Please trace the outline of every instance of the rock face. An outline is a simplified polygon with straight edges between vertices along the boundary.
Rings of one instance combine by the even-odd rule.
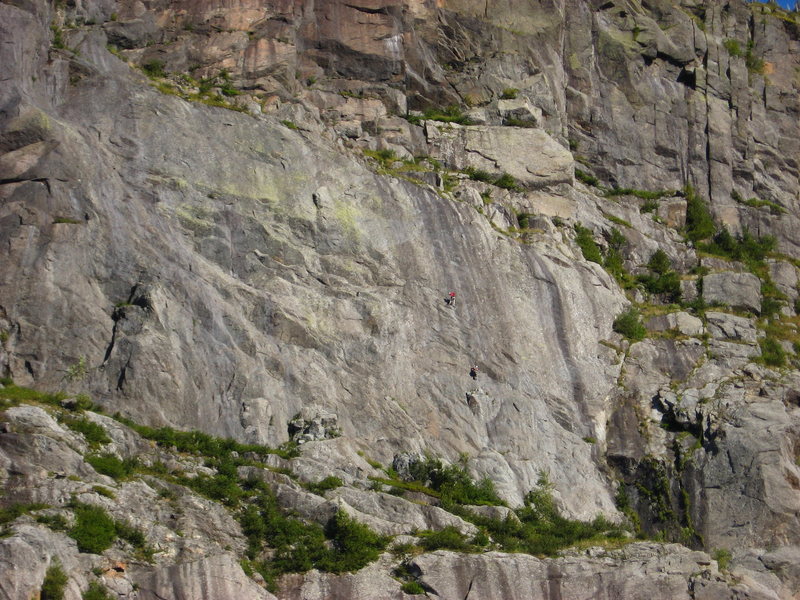
[[[507,173],[524,185],[530,187],[540,187],[562,183],[573,183],[573,159],[571,153],[542,130],[510,127],[493,127],[483,126],[463,127],[452,124],[446,127],[427,122],[425,129],[431,155],[456,169],[472,168],[499,175]]]
[[[488,8],[471,0],[342,2],[86,0],[66,3],[0,2],[0,245],[0,374],[22,385],[70,394],[73,409],[89,401],[150,426],[169,425],[271,446],[302,441],[300,457],[239,468],[273,488],[278,506],[323,524],[340,509],[384,534],[403,535],[450,526],[475,536],[475,525],[411,493],[388,495],[379,480],[395,456],[460,458],[477,481],[486,477],[509,506],[518,508],[540,481],[550,482],[556,508],[571,518],[639,522],[640,532],[695,547],[642,545],[543,560],[526,555],[429,553],[413,558],[409,577],[443,597],[512,598],[612,596],[789,598],[799,590],[792,560],[800,543],[798,441],[800,437],[795,309],[800,252],[798,18],[771,5],[738,2],[502,2]],[[0,589],[9,597],[32,597],[55,557],[70,575],[67,597],[80,597],[97,569],[118,597],[174,597],[272,597],[238,565],[248,545],[237,523],[219,503],[142,478],[117,484],[85,462],[92,443],[40,408],[21,405],[1,413],[0,474],[8,503],[40,502],[71,519],[70,499],[82,498],[141,524],[158,545],[157,564],[107,571],[128,550],[121,542],[101,557],[87,554],[29,514],[15,518],[0,543]],[[398,563],[387,555],[357,574],[296,574],[281,582],[279,598],[398,598],[404,595],[391,573]],[[109,436],[104,450],[121,460],[137,457],[150,468],[210,477],[213,469],[152,445],[110,417],[86,416]],[[735,263],[701,254],[709,246],[685,242],[693,193],[705,200],[717,226],[743,236]],[[613,322],[633,301],[649,317],[644,341]],[[719,571],[702,550],[730,549],[738,583]],[[682,290],[682,309],[660,305],[658,285]],[[746,242],[775,236],[777,255],[756,256]],[[761,314],[760,320],[699,308],[703,302]],[[345,484],[320,495],[308,489],[331,475]],[[661,248],[669,265],[649,264]],[[114,487],[115,502],[94,487]]]
[[[703,299],[708,303],[718,303],[745,310],[750,310],[758,313],[761,309],[761,283],[758,277],[750,273],[721,272],[708,275],[703,278]]]

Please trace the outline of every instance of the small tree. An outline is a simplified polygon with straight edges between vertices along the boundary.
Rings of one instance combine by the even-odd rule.
[[[646,330],[642,323],[639,311],[632,307],[618,316],[614,321],[612,326],[614,331],[622,335],[632,341],[638,341],[643,339],[646,334]]]
[[[40,596],[41,600],[62,600],[64,596],[64,590],[68,581],[68,577],[61,567],[60,563],[56,560],[51,564],[46,573],[41,589]]]
[[[710,212],[706,204],[695,192],[691,185],[687,185],[684,190],[687,202],[686,217],[686,234],[690,241],[697,241],[709,238],[715,231],[715,225]]]

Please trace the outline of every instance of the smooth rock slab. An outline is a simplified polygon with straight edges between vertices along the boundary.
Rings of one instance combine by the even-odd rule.
[[[133,579],[139,586],[138,599],[143,600],[162,600],[166,598],[173,600],[219,600],[225,598],[238,598],[252,600],[275,600],[275,596],[263,589],[244,573],[236,557],[230,554],[223,554],[164,568],[159,568],[133,574]]]
[[[761,283],[758,277],[750,273],[723,272],[706,275],[703,279],[703,298],[708,304],[718,303],[740,309],[751,310],[760,314],[761,308]]]

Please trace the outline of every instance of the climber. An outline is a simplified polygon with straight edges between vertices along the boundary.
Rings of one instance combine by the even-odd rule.
[[[476,365],[472,366],[469,373],[473,380],[477,380],[478,371],[478,367],[479,366]]]
[[[454,291],[451,291],[445,301],[449,306],[454,307],[455,303],[456,295]]]

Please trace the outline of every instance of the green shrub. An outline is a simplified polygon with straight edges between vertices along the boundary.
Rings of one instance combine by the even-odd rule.
[[[63,600],[65,588],[68,581],[68,577],[61,567],[60,562],[54,561],[47,570],[41,587],[40,596],[40,600]]]
[[[428,458],[424,461],[417,462],[411,465],[410,473],[414,480],[423,486],[428,486],[440,496],[443,506],[449,506],[461,504],[484,505],[500,505],[504,504],[497,495],[492,482],[487,477],[476,484],[463,467],[456,465],[444,465],[440,459]]]
[[[40,503],[16,503],[4,508],[0,508],[0,525],[12,522],[22,515],[37,510],[48,508],[48,505]]]
[[[66,531],[68,528],[68,523],[65,517],[60,514],[55,514],[53,515],[39,515],[35,517],[37,522],[46,526],[54,531]]]
[[[340,478],[333,476],[329,476],[316,483],[309,483],[304,486],[306,489],[317,495],[324,495],[324,492],[333,489],[335,489],[344,485]]]
[[[709,243],[703,245],[699,248],[708,253],[750,263],[758,263],[763,261],[769,252],[773,250],[776,244],[775,236],[764,236],[756,238],[745,229],[739,237],[734,237],[726,228],[722,228]]]
[[[732,558],[732,555],[730,551],[726,549],[715,549],[712,555],[717,562],[720,571],[727,571],[729,565]]]
[[[286,127],[293,130],[297,130],[298,126],[292,121],[288,120],[282,120],[281,123]]]
[[[470,179],[487,183],[493,183],[497,177],[492,174],[486,171],[469,166],[465,168],[464,167],[463,172],[470,177]]]
[[[319,563],[318,568],[330,572],[349,572],[358,570],[377,559],[389,541],[387,537],[378,535],[366,526],[356,521],[340,510],[329,521],[325,529],[325,535],[333,542],[333,548],[323,560]]]
[[[518,95],[519,90],[515,88],[505,88],[501,95],[501,99],[516,99]]]
[[[452,105],[445,108],[438,108],[432,107],[424,110],[422,116],[410,115],[406,115],[406,119],[413,124],[419,124],[424,120],[431,120],[456,123],[463,125],[468,125],[472,123],[468,116],[464,115],[460,107],[456,105]]]
[[[619,188],[615,187],[604,192],[604,196],[611,197],[627,195],[650,201],[658,200],[660,198],[674,195],[676,191],[670,190],[664,190],[652,191],[627,188]],[[648,211],[640,211],[644,213]],[[656,202],[656,208],[658,205]]]
[[[672,266],[671,261],[668,256],[663,250],[659,248],[651,256],[647,264],[647,267],[656,274],[662,275],[671,270]]]
[[[108,436],[103,427],[85,418],[64,418],[61,422],[72,430],[82,434],[88,444],[94,448],[98,447],[102,444],[106,444],[112,441]]]
[[[624,260],[618,248],[610,247],[606,254],[603,263],[603,265],[608,272],[613,275],[618,282],[622,283],[625,277],[626,273],[624,266]]]
[[[684,188],[684,194],[687,200],[686,219],[686,234],[689,240],[696,242],[708,238],[713,235],[716,228],[712,217],[707,205],[695,192],[692,186],[688,185]]]
[[[639,311],[632,307],[615,318],[612,326],[614,331],[621,334],[626,338],[632,341],[638,341],[644,339],[646,333],[646,329],[642,323]]]
[[[150,78],[162,78],[166,76],[165,67],[164,61],[153,59],[143,64],[142,67],[143,72]]]
[[[783,348],[779,341],[773,337],[768,336],[761,339],[759,343],[761,348],[761,359],[763,363],[769,366],[780,367],[785,366],[786,362],[786,356]]]
[[[92,581],[89,585],[86,591],[82,595],[82,600],[113,600],[112,597],[103,585],[96,581]]]
[[[401,589],[405,594],[414,595],[424,594],[425,590],[419,582],[415,581],[409,581],[402,584]]]
[[[15,385],[9,378],[7,383],[0,390],[0,398],[8,400],[13,403],[26,402],[39,402],[60,407],[60,402],[68,396],[62,392],[51,393],[42,392],[29,388]]]
[[[651,272],[649,275],[641,275],[637,278],[644,286],[646,290],[652,294],[663,296],[666,301],[671,302],[678,302],[681,296],[680,283],[680,278],[678,274],[671,270],[672,266],[670,259],[663,250],[659,249],[652,254],[647,265]]]
[[[599,181],[597,177],[583,171],[579,169],[575,169],[575,177],[580,181],[586,185],[597,187],[599,185]]]
[[[576,236],[575,241],[580,248],[585,259],[602,265],[602,256],[599,248],[593,239],[591,230],[580,225],[579,223],[575,225]]]
[[[735,57],[741,57],[743,54],[740,45],[738,41],[733,39],[727,39],[723,41],[723,45],[727,51],[730,56]]]
[[[92,488],[94,492],[95,492],[102,496],[106,497],[110,499],[115,499],[116,497],[114,491],[104,486],[97,485]]]
[[[498,187],[509,190],[509,191],[520,192],[524,190],[519,184],[514,177],[507,173],[502,173],[499,177],[495,179],[493,184]]]
[[[117,536],[115,521],[100,507],[75,502],[71,506],[76,518],[75,525],[69,530],[68,535],[76,540],[80,552],[99,554],[111,546]]]
[[[521,119],[514,117],[506,117],[503,121],[503,125],[511,127],[530,128],[536,128],[538,125],[537,121],[533,119]]]
[[[433,551],[439,549],[446,549],[464,552],[468,551],[472,548],[464,535],[454,526],[447,526],[437,532],[426,533],[421,537],[420,544],[426,551]]]
[[[653,212],[658,210],[659,206],[659,202],[656,200],[647,200],[641,205],[640,209],[640,213],[648,213]]]
[[[134,471],[138,465],[138,461],[135,457],[121,460],[112,454],[108,453],[98,455],[90,455],[86,457],[86,461],[99,473],[111,477],[116,480],[120,480],[129,477]]]

